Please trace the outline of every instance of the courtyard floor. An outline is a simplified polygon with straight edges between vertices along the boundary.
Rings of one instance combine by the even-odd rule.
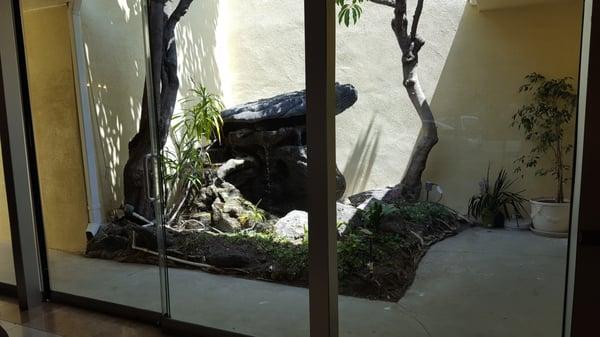
[[[561,337],[564,286],[566,270],[567,240],[542,237],[526,232],[472,228],[433,246],[421,262],[415,282],[400,302],[392,303],[340,296],[340,335],[346,337],[380,336],[447,337]],[[172,317],[176,319],[262,337],[308,337],[308,293],[306,289],[181,269],[170,269],[169,277],[171,297]],[[155,266],[126,264],[88,258],[51,250],[50,255],[51,286],[54,290],[157,311],[160,311],[158,272]],[[0,281],[11,281],[8,273],[11,264],[2,262],[0,266]],[[0,245],[0,258],[5,259],[8,255],[8,245]]]

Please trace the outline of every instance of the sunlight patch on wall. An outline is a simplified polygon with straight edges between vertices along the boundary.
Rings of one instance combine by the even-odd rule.
[[[123,12],[125,19],[126,22],[129,22],[131,9],[129,7],[129,3],[128,5],[127,0],[117,0],[119,6]]]
[[[229,14],[228,1],[219,1],[219,12],[222,13],[218,22],[216,29],[216,41],[215,56],[218,70],[220,75],[222,96],[223,102],[226,107],[231,106],[232,102],[232,86],[230,69],[229,48],[229,33],[228,29],[229,25]]]

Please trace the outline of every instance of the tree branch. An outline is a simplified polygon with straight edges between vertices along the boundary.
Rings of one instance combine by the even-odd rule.
[[[369,0],[374,3],[383,5],[394,8],[396,5],[396,0]]]
[[[417,38],[417,30],[422,11],[423,7],[424,0],[419,0],[417,4],[413,18],[413,20],[411,30],[411,38],[414,40],[418,39]]]
[[[406,0],[397,0],[394,11],[394,18],[392,21],[392,28],[395,33],[400,47],[403,53],[404,54],[408,53],[410,42],[408,38],[407,31],[408,24]]]
[[[180,0],[177,6],[173,12],[168,19],[166,26],[166,31],[170,31],[174,29],[176,25],[180,20],[187,12],[193,0]]]

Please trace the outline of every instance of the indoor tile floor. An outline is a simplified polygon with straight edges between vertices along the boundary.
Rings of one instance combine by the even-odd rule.
[[[8,333],[9,337],[156,337],[169,336],[161,332],[157,327],[76,308],[63,305],[46,303],[39,308],[26,312],[21,312],[15,299],[7,297],[0,296],[0,324]]]

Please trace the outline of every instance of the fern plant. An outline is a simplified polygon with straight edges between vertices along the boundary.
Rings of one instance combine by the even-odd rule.
[[[468,206],[468,215],[474,218],[481,220],[485,225],[492,226],[501,226],[506,218],[511,218],[511,212],[517,216],[526,212],[523,204],[526,200],[521,194],[525,191],[512,192],[511,188],[517,180],[515,179],[510,180],[506,169],[501,169],[493,183],[490,178],[490,168],[488,165],[487,175],[480,183],[480,193],[471,197]]]

